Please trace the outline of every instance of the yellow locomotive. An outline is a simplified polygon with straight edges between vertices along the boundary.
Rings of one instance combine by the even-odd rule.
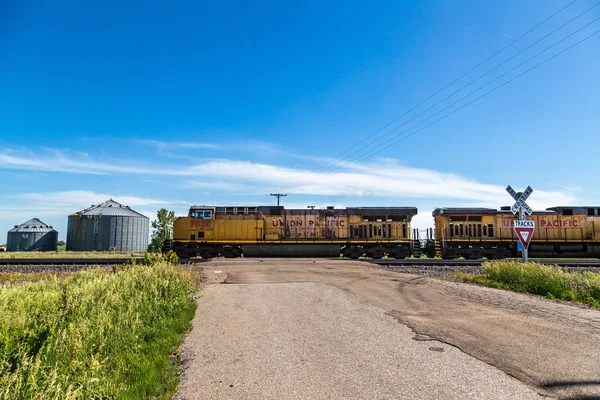
[[[418,213],[415,207],[359,207],[340,209],[329,207],[325,209],[287,209],[283,207],[259,206],[224,206],[220,207],[206,206],[193,206],[186,217],[176,219],[173,232],[173,239],[166,242],[163,250],[174,250],[180,258],[200,257],[205,258],[220,256],[228,257],[253,256],[318,256],[337,257],[341,255],[354,259],[365,256],[377,259],[385,256],[403,258],[412,254],[420,255],[421,247],[418,240],[414,239],[410,225],[412,217]]]
[[[475,259],[483,257],[494,258],[515,257],[519,255],[517,248],[517,238],[513,228],[513,221],[519,217],[512,214],[509,207],[503,207],[499,210],[487,208],[439,208],[433,211],[435,226],[435,254],[447,258],[461,257]],[[600,257],[600,206],[566,206],[549,208],[544,211],[536,211],[528,219],[535,220],[536,228],[529,249],[529,257]]]

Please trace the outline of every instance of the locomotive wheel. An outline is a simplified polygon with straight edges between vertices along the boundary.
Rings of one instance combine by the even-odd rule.
[[[367,252],[367,256],[372,258],[375,259],[382,259],[385,253],[384,254],[384,249],[381,247],[374,247]]]
[[[236,258],[240,257],[241,253],[241,252],[238,248],[234,247],[227,247],[223,249],[223,253],[221,254],[226,258]]]
[[[208,249],[204,249],[198,254],[200,255],[202,259],[209,259],[213,257],[212,251],[211,251]]]
[[[362,249],[352,246],[353,247],[347,246],[342,250],[342,254],[344,258],[354,259],[358,259],[362,253]]]
[[[356,247],[351,247],[348,252],[347,255],[348,253],[347,257],[351,259],[359,259],[359,258],[363,253],[363,249]]]

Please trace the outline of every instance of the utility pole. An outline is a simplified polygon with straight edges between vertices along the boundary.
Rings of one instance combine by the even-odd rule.
[[[277,206],[280,206],[280,197],[286,197],[287,195],[288,194],[274,193],[276,194],[271,193],[270,196],[278,197],[277,198]]]

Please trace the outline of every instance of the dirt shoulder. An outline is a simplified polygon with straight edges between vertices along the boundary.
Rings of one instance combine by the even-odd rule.
[[[216,260],[202,265],[205,271],[205,284],[242,284],[311,282],[334,286],[385,310],[401,323],[410,327],[424,339],[430,338],[455,346],[464,352],[494,366],[525,383],[536,387],[539,392],[560,398],[591,398],[600,397],[600,311],[566,304],[526,295],[426,277],[387,271],[366,263],[332,260],[241,259],[237,260]]]

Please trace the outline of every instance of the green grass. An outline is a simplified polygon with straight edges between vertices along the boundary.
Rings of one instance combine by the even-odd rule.
[[[22,274],[17,274],[0,284],[0,399],[170,399],[175,392],[178,382],[178,365],[175,353],[196,309],[192,295],[195,291],[196,278],[193,273],[161,261],[152,266],[130,265],[108,270],[97,270],[66,274],[30,274],[31,282]]]
[[[144,257],[144,252],[100,252],[102,251],[94,252],[86,252],[64,251],[60,250],[55,252],[0,252],[0,258],[119,258],[140,257]]]
[[[482,275],[470,275],[462,273],[455,273],[454,278],[462,281],[475,283],[496,288],[545,296],[549,298],[577,302],[600,308],[600,274],[591,272],[577,273],[564,272],[560,267],[531,263],[524,263],[516,261],[489,261],[482,264],[483,270]]]

